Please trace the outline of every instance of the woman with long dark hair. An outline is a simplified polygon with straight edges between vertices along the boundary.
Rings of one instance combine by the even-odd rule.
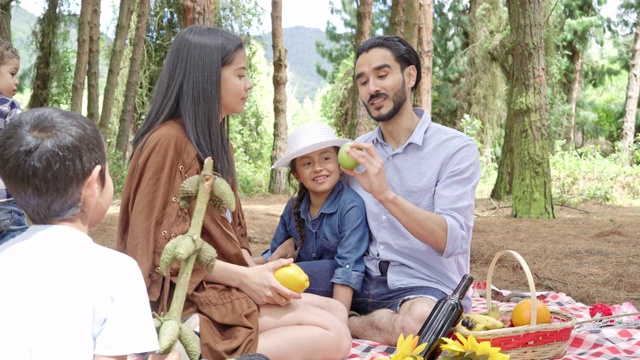
[[[224,30],[197,25],[186,28],[176,36],[167,55],[153,98],[151,107],[133,141],[133,153],[122,197],[118,237],[118,249],[134,257],[138,262],[144,274],[152,307],[157,311],[166,311],[178,269],[174,268],[166,280],[158,270],[160,256],[166,243],[177,235],[187,233],[195,205],[182,209],[179,205],[179,186],[184,179],[200,173],[205,157],[213,157],[215,170],[231,184],[238,204],[235,211],[217,212],[211,208],[207,209],[201,237],[217,250],[218,256],[212,276],[196,265],[193,272],[183,315],[197,314],[203,359],[228,359],[244,353],[259,352],[271,358],[342,359],[349,354],[351,339],[346,323],[347,314],[344,306],[334,300],[306,294],[300,295],[282,286],[273,276],[273,271],[293,261],[289,259],[253,266],[243,213],[238,195],[234,160],[228,134],[228,115],[243,112],[252,84],[246,75],[247,62],[243,39]]]

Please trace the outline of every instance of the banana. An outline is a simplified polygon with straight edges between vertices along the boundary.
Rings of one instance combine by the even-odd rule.
[[[459,328],[460,329],[462,329],[466,331],[475,331],[473,332],[480,331],[484,331],[488,330],[486,324],[481,324],[477,323],[470,325],[466,322],[468,321],[463,319],[456,327],[457,331],[460,332]],[[467,325],[471,326],[471,328],[470,329]],[[463,325],[463,321],[465,322]]]
[[[471,331],[480,331],[487,330],[500,329],[504,328],[504,324],[491,316],[479,314],[464,314],[460,324],[466,328]]]
[[[495,319],[498,319],[500,316],[500,311],[497,305],[498,304],[496,304],[492,302],[488,307],[488,313],[487,315]]]

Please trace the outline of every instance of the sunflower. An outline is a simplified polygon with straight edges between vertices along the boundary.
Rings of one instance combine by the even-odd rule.
[[[379,358],[375,360],[424,360],[420,353],[426,348],[427,344],[425,343],[418,346],[417,344],[420,339],[412,334],[404,338],[403,334],[400,334],[397,344],[396,351],[394,354],[389,357],[385,358]]]
[[[510,355],[502,354],[499,347],[492,347],[489,341],[478,342],[471,334],[467,339],[459,333],[454,334],[458,340],[454,340],[449,338],[441,338],[445,343],[440,348],[448,353],[443,359],[455,360],[460,359],[475,359],[498,360],[506,360],[510,359]]]

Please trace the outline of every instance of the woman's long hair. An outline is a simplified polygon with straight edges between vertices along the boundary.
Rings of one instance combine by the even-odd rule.
[[[180,32],[173,41],[164,62],[163,68],[156,86],[149,111],[136,134],[133,141],[133,151],[138,148],[145,137],[163,123],[171,119],[180,118],[189,140],[197,151],[199,160],[202,164],[205,158],[211,156],[214,160],[214,169],[232,184],[236,184],[235,171],[230,146],[227,120],[221,121],[220,112],[221,69],[232,62],[237,52],[245,47],[243,40],[235,34],[217,28],[198,25],[192,25]]]

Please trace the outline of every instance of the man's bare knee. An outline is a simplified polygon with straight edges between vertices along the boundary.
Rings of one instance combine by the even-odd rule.
[[[401,306],[399,314],[399,325],[403,334],[407,335],[410,334],[417,334],[428,317],[436,302],[428,298],[417,298],[408,301]]]

